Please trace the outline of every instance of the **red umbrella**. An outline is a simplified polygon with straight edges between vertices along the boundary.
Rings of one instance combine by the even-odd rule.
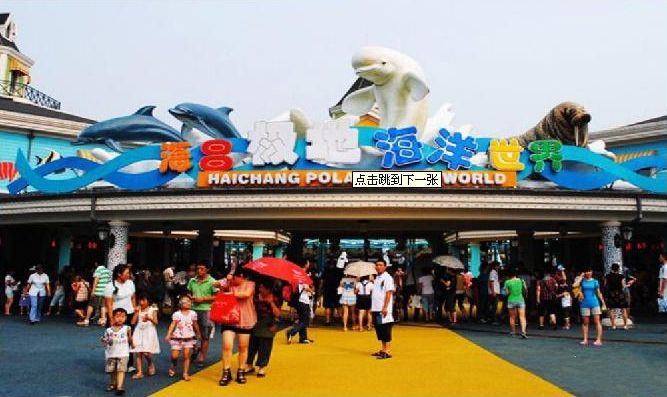
[[[244,269],[251,270],[263,275],[289,282],[291,284],[295,284],[299,283],[312,285],[312,280],[301,267],[287,260],[273,257],[263,257],[243,266]]]

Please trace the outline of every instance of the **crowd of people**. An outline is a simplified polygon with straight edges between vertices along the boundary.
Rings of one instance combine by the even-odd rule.
[[[191,362],[202,368],[207,361],[210,337],[216,332],[211,317],[211,308],[219,291],[232,294],[238,303],[240,320],[233,325],[223,325],[220,329],[222,341],[222,372],[219,384],[224,387],[233,382],[244,384],[250,374],[265,378],[284,303],[291,306],[294,322],[286,332],[287,343],[309,344],[308,329],[316,321],[315,312],[320,305],[324,310],[323,326],[331,326],[338,318],[343,332],[374,330],[382,348],[371,355],[379,359],[391,358],[392,324],[403,320],[444,322],[454,328],[461,320],[498,325],[505,319],[509,322],[510,334],[527,338],[527,318],[531,312],[535,314],[538,328],[570,328],[573,320],[582,326],[582,345],[588,345],[591,322],[595,329],[594,347],[602,345],[601,315],[608,309],[612,328],[617,328],[616,318],[611,309],[619,309],[623,329],[629,329],[630,304],[635,295],[630,292],[638,279],[622,272],[619,264],[614,264],[607,276],[596,278],[590,266],[580,267],[578,274],[559,265],[537,276],[521,268],[503,267],[497,261],[484,264],[475,278],[467,269],[452,269],[432,263],[429,256],[423,255],[413,264],[392,264],[383,259],[375,261],[375,273],[358,278],[345,273],[345,264],[332,257],[321,272],[307,259],[302,269],[314,282],[290,284],[248,272],[240,266],[228,275],[210,274],[211,269],[205,264],[194,264],[185,269],[133,270],[130,264],[118,264],[112,271],[97,263],[89,273],[76,273],[70,268],[59,274],[53,284],[40,265],[34,266],[24,285],[10,272],[5,278],[5,315],[11,315],[16,294],[21,315],[28,315],[28,323],[34,325],[42,321],[42,315],[62,315],[67,308],[76,318],[76,326],[87,327],[93,324],[106,328],[100,342],[105,346],[106,367],[109,379],[106,390],[124,394],[125,372],[135,372],[131,379],[137,380],[157,374],[153,355],[161,353],[157,326],[161,316],[170,315],[171,321],[164,337],[171,350],[171,364],[166,373],[175,377],[182,356],[181,378],[188,382]],[[667,298],[667,254],[661,254],[657,288],[658,300]],[[237,373],[232,375],[232,348],[238,347]]]

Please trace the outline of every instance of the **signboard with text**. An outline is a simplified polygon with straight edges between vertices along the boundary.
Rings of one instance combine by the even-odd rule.
[[[419,141],[415,127],[401,129],[351,126],[335,121],[307,131],[305,137],[298,137],[290,122],[262,122],[245,138],[211,139],[196,147],[187,141],[145,146],[122,153],[102,164],[82,157],[66,157],[32,168],[20,149],[17,154],[15,164],[18,176],[7,188],[12,195],[30,187],[44,193],[68,193],[103,180],[121,189],[146,190],[170,184],[177,177],[190,179],[192,188],[295,187],[374,187],[432,188],[443,189],[463,187],[514,188],[527,178],[550,181],[563,188],[581,190],[599,189],[621,179],[647,191],[667,194],[667,184],[659,179],[643,175],[637,171],[648,168],[667,170],[667,159],[662,156],[642,157],[620,164],[605,156],[580,147],[563,145],[558,140],[537,140],[522,148],[515,139],[478,138],[441,129],[431,143]],[[60,172],[70,168],[76,176],[66,179],[50,179],[49,175]],[[140,164],[154,164],[144,168],[136,169]],[[135,167],[132,173],[126,170],[129,166]]]

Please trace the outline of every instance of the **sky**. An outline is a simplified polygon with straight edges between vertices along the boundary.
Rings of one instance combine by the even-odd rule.
[[[249,131],[255,121],[267,120],[292,108],[300,108],[314,121],[328,120],[328,108],[336,103],[355,80],[350,56],[361,47],[371,45],[393,48],[414,58],[423,68],[429,88],[430,115],[447,102],[456,114],[453,125],[472,124],[475,135],[493,137],[518,135],[534,125],[554,106],[566,100],[581,103],[592,115],[590,131],[612,128],[667,114],[667,1],[574,0],[526,1],[397,1],[391,0],[275,1],[8,1],[1,3],[0,12],[12,12],[18,27],[17,44],[22,52],[33,59],[32,86],[61,101],[63,111],[98,120],[128,115],[144,105],[157,105],[155,116],[176,127],[181,126],[166,110],[181,102],[194,102],[216,107],[227,106],[235,109],[230,117],[240,131]]]

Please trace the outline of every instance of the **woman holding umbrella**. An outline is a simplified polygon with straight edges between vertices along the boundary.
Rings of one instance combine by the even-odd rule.
[[[264,257],[244,265],[244,270],[251,270],[259,274],[275,278],[289,282],[291,286],[296,286],[295,290],[298,294],[297,310],[299,319],[298,323],[287,332],[287,343],[290,344],[294,335],[299,334],[300,338],[299,343],[307,344],[314,341],[307,338],[307,328],[310,321],[311,310],[310,303],[314,292],[312,279],[306,274],[303,268],[287,260],[279,258]]]
[[[238,368],[236,378],[236,382],[240,384],[245,384],[246,380],[244,368],[246,364],[251,333],[257,321],[257,317],[253,301],[255,293],[255,283],[247,279],[245,270],[235,272],[233,275],[228,275],[226,279],[215,283],[214,286],[219,288],[225,292],[231,292],[237,299],[240,311],[240,320],[238,324],[233,326],[222,326],[222,354],[223,370],[221,379],[219,381],[219,386],[226,386],[232,381],[231,368],[232,351],[235,339],[237,339],[238,345]]]

